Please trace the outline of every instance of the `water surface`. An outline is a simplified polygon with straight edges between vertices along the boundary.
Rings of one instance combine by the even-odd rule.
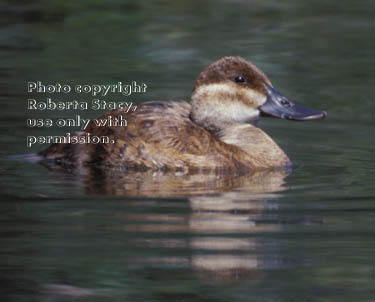
[[[203,301],[373,301],[375,297],[375,249],[374,128],[375,110],[373,100],[374,74],[373,38],[375,5],[370,1],[331,1],[327,3],[312,1],[206,1],[143,1],[135,3],[128,1],[77,1],[70,3],[55,1],[25,1],[16,5],[10,1],[1,1],[0,41],[1,161],[0,296],[5,301]],[[292,173],[278,172],[257,174],[250,177],[205,176],[127,175],[116,173],[112,175],[61,173],[30,162],[9,160],[6,156],[39,151],[43,146],[27,147],[25,136],[30,135],[63,135],[67,130],[59,128],[31,128],[26,126],[26,119],[33,115],[26,109],[27,81],[61,82],[70,84],[128,82],[135,80],[149,84],[148,93],[125,98],[136,103],[148,100],[188,100],[194,79],[205,65],[225,55],[239,55],[253,62],[266,72],[277,89],[297,103],[329,112],[327,120],[301,123],[270,119],[261,120],[260,126],[276,140],[294,162]],[[70,117],[72,112],[45,112],[44,117]],[[93,119],[100,113],[90,110],[81,114]]]

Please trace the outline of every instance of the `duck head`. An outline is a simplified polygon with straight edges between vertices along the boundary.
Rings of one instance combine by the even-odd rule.
[[[326,116],[326,112],[311,109],[298,105],[289,100],[283,96],[274,88],[266,75],[254,65],[239,57],[224,57],[206,67],[199,75],[196,80],[194,86],[191,101],[192,106],[191,115],[191,119],[198,124],[211,131],[219,130],[227,124],[240,123],[255,123],[261,115],[291,120],[296,120],[300,121],[307,120],[320,119]]]

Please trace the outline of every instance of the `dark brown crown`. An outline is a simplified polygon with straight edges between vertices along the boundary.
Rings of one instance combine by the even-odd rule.
[[[253,64],[239,57],[228,56],[220,59],[207,66],[199,75],[195,81],[193,91],[198,87],[202,85],[206,85],[210,84],[221,83],[228,81],[232,81],[236,84],[236,77],[243,77],[247,82],[239,85],[244,87],[248,87],[260,92],[266,93],[266,88],[265,90],[264,83],[271,84],[269,80],[265,74]]]

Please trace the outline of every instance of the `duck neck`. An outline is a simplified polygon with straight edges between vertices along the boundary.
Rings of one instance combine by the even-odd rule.
[[[224,143],[236,146],[245,153],[246,160],[255,166],[261,168],[266,168],[289,165],[290,161],[286,154],[281,149],[269,136],[256,126],[259,116],[259,111],[253,109],[241,102],[236,101],[235,96],[226,93],[229,92],[219,85],[213,85],[197,89],[193,94],[191,100],[191,110],[190,117],[192,121],[209,131],[217,138]],[[209,92],[212,88],[215,93]]]
[[[290,165],[291,163],[288,157],[282,149],[264,132],[259,127],[249,124],[232,123],[234,124],[227,125],[215,134],[216,137],[227,144],[234,145],[246,153],[250,161],[260,168],[282,167]]]
[[[195,89],[191,98],[191,112],[190,117],[195,123],[212,132],[217,132],[224,128],[226,124],[239,123],[256,123],[259,117],[259,110],[255,109],[254,104],[249,104],[243,101],[238,101],[238,99],[242,100],[250,97],[246,93],[246,91],[239,90],[235,87],[231,87],[230,85],[216,84],[211,84]],[[251,95],[255,98],[262,98],[262,102],[266,101],[263,96],[255,92]]]

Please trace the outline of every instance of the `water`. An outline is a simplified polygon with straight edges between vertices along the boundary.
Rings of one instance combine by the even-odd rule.
[[[9,1],[1,1],[0,41],[1,159],[0,297],[4,301],[231,301],[375,301],[374,225],[375,221],[374,156],[374,124],[375,110],[373,100],[374,74],[373,38],[375,5],[370,1],[331,1],[327,3],[312,1],[206,1],[146,1],[134,3],[126,1],[77,1],[73,4],[55,0],[25,2],[17,5]],[[276,140],[295,163],[289,176],[282,172],[262,173],[248,177],[180,176],[86,172],[79,174],[55,171],[31,162],[10,160],[5,156],[37,152],[42,146],[26,147],[26,135],[64,135],[64,128],[28,128],[25,121],[32,114],[26,110],[26,82],[39,80],[48,83],[64,82],[69,84],[127,82],[134,80],[149,84],[148,93],[130,98],[134,103],[149,100],[188,99],[194,78],[205,65],[224,55],[239,55],[252,61],[266,72],[277,89],[297,103],[329,112],[327,120],[301,123],[270,119],[261,120],[260,126]],[[44,117],[70,117],[72,112],[45,112]],[[81,114],[90,118],[97,117],[98,112],[88,111]]]

